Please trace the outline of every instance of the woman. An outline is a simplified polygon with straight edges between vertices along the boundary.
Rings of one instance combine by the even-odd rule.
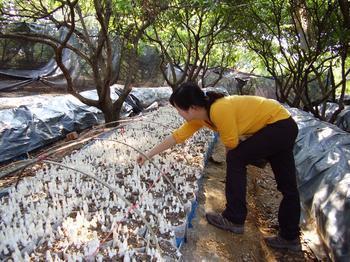
[[[252,96],[226,96],[213,92],[204,93],[196,83],[186,82],[174,91],[170,98],[170,102],[186,122],[146,154],[149,158],[177,144],[183,142],[201,128],[206,127],[218,132],[221,140],[226,148],[226,155],[227,169],[225,190],[226,200],[226,208],[222,214],[216,213],[207,213],[206,216],[209,223],[219,228],[240,234],[244,233],[244,224],[247,216],[246,199],[246,168],[247,164],[263,158],[267,159],[270,163],[275,176],[278,190],[282,193],[283,198],[280,204],[278,216],[279,226],[279,235],[264,239],[269,246],[276,248],[290,249],[295,251],[300,250],[299,229],[300,210],[299,195],[296,183],[295,166],[293,154],[293,148],[298,131],[297,126],[287,110],[275,100]],[[143,164],[146,158],[140,154],[137,159],[138,164]],[[250,137],[239,144],[240,136],[248,136]]]

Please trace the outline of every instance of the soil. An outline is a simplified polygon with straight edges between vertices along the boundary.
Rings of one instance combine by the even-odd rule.
[[[317,261],[317,260],[302,235],[302,252],[278,251],[269,248],[265,243],[263,238],[277,233],[278,224],[277,219],[277,212],[281,196],[277,189],[270,166],[267,166],[263,169],[252,166],[248,166],[247,174],[248,178],[248,191],[247,195],[248,211],[248,216],[245,225],[245,231],[243,235],[236,235],[230,232],[224,231],[208,224],[205,217],[205,213],[211,211],[222,212],[226,202],[224,193],[226,170],[224,155],[224,146],[219,143],[215,146],[212,157],[205,169],[201,187],[199,191],[198,200],[199,204],[196,212],[196,216],[192,222],[193,228],[187,230],[187,243],[183,245],[181,251],[183,255],[184,261],[291,261],[295,262],[308,261]]]
[[[196,211],[196,216],[192,222],[193,227],[187,230],[187,243],[184,244],[181,249],[184,261],[297,261],[316,261],[317,259],[310,249],[306,239],[302,235],[303,250],[300,252],[295,252],[277,251],[267,247],[262,237],[277,233],[277,211],[281,196],[277,190],[271,169],[268,165],[263,169],[251,166],[248,167],[248,190],[247,199],[249,212],[245,227],[245,233],[242,235],[238,235],[218,229],[213,226],[208,224],[205,218],[205,212],[212,211],[223,211],[225,204],[224,188],[225,184],[225,174],[224,147],[220,144],[216,145],[212,159],[205,169],[198,197],[199,204]],[[30,93],[33,95],[39,94],[28,89],[20,93],[17,92],[1,93],[0,97],[25,97]],[[18,182],[18,176],[15,175],[0,179],[0,190],[5,187]],[[75,150],[79,149],[82,145],[78,145],[53,155],[52,159],[57,160],[70,153]],[[67,140],[62,140],[32,153],[32,157],[49,150],[54,146],[64,145]],[[78,139],[95,135],[106,130],[97,130],[92,129],[81,132]],[[31,175],[37,170],[42,168],[42,164],[37,164],[25,170],[21,177]],[[47,92],[46,95],[51,96],[61,94],[61,92],[56,90],[56,92]],[[4,163],[1,167],[5,167]]]
[[[305,239],[302,239],[303,247],[302,252],[295,252],[277,251],[267,247],[263,240],[264,236],[276,234],[278,226],[277,221],[277,213],[278,207],[281,197],[276,187],[271,168],[268,166],[263,169],[252,166],[248,166],[248,190],[247,199],[249,212],[245,227],[245,231],[243,235],[238,235],[218,229],[213,226],[208,224],[205,218],[205,213],[209,211],[214,211],[221,212],[225,206],[224,185],[225,187],[225,172],[226,168],[224,158],[224,148],[222,144],[218,144],[214,149],[213,155],[205,169],[200,188],[198,198],[199,204],[196,211],[196,215],[192,222],[193,227],[187,230],[187,242],[182,246],[181,251],[184,261],[287,261],[295,262],[308,261],[317,261],[316,257],[311,251]],[[17,182],[18,175],[0,179],[0,189]],[[58,160],[75,150],[79,150],[80,145],[51,156],[54,160]],[[38,169],[42,168],[42,164],[38,164],[27,169],[22,175],[22,177],[32,175]],[[80,134],[80,138],[95,135],[96,131],[92,130],[88,130]],[[32,155],[37,155],[45,151],[50,150],[51,145],[36,152]],[[55,143],[55,147],[66,142],[64,140]]]

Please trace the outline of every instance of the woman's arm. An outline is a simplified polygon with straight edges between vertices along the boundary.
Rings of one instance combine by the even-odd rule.
[[[160,143],[154,147],[148,152],[147,151],[146,155],[148,158],[152,158],[155,155],[159,154],[164,151],[170,148],[176,144],[176,141],[173,135],[169,135]],[[147,159],[145,156],[141,155],[139,155],[137,159],[137,162],[142,165]]]

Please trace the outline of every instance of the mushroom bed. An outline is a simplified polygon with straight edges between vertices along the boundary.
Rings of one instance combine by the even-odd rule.
[[[17,186],[13,186],[7,196],[0,199],[0,260],[12,259],[16,261],[42,260],[53,261],[81,261],[85,260],[102,261],[150,261],[177,260],[181,259],[180,247],[184,240],[187,227],[193,214],[198,188],[198,180],[202,175],[204,158],[211,136],[211,132],[203,130],[199,132],[184,144],[175,147],[140,166],[135,162],[139,151],[146,152],[182,123],[172,107],[163,107],[139,120],[124,124],[63,159],[60,163],[46,161],[43,169],[37,171],[34,177],[24,178]]]

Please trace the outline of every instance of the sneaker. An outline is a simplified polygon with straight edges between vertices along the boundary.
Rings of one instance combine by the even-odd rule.
[[[206,217],[208,222],[213,225],[221,229],[225,230],[230,231],[237,234],[243,234],[244,232],[244,225],[236,224],[223,217],[221,214],[217,213],[206,213]]]
[[[273,236],[264,238],[265,241],[267,245],[273,248],[280,249],[284,249],[297,252],[302,250],[301,245],[299,238],[298,238],[294,240],[287,240],[278,235],[279,236]]]

